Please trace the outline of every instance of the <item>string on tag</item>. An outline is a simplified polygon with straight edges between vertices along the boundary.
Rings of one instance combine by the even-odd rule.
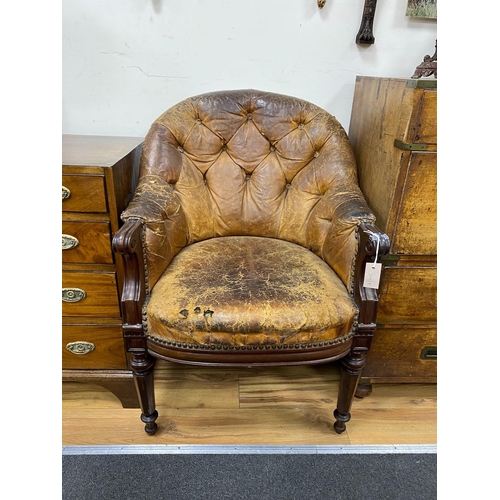
[[[366,232],[373,236],[375,236],[377,240],[376,248],[376,252],[374,261],[372,264],[372,269],[375,269],[378,258],[380,241],[380,235],[369,230],[366,231]]]

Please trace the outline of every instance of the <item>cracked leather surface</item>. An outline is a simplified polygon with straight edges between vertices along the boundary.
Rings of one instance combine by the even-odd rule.
[[[307,249],[322,259],[334,271],[332,280],[339,278],[345,289],[321,300],[327,311],[336,309],[338,300],[349,300],[348,290],[352,290],[357,228],[362,221],[376,221],[358,186],[355,159],[345,131],[335,118],[317,106],[297,98],[252,90],[239,90],[208,93],[187,99],[167,110],[153,123],[143,145],[139,183],[133,199],[121,218],[140,218],[145,222],[144,245],[148,276],[148,292],[157,284],[165,294],[177,294],[187,301],[183,281],[194,277],[187,272],[174,284],[169,270],[169,287],[160,278],[175,256],[184,248],[197,242],[225,236],[255,236],[287,241]],[[291,333],[300,320],[291,320],[300,304],[282,307],[283,299],[276,297],[276,303],[270,302],[274,324]],[[333,315],[327,315],[317,307],[318,328],[328,332],[327,321],[331,322],[333,335],[350,328],[351,312],[341,316],[346,323],[339,327]],[[253,317],[246,316],[237,323],[242,331],[266,329]],[[299,297],[289,293],[293,286],[281,283],[280,291],[292,301]],[[215,254],[209,261],[225,262],[224,250],[213,247]],[[160,327],[160,315],[150,321],[150,334]],[[252,268],[252,260],[241,263],[228,261],[227,265]],[[203,271],[199,287],[203,288],[210,275]],[[292,273],[298,283],[302,280],[299,267]],[[236,307],[226,292],[224,300]],[[186,335],[179,325],[177,329],[177,335]]]
[[[225,346],[290,345],[299,343],[320,342],[337,338],[350,332],[357,309],[346,291],[345,286],[324,261],[305,248],[285,241],[258,237],[237,236],[210,239],[188,246],[175,257],[152,291],[147,309],[149,330],[157,338],[193,344],[216,344]]]

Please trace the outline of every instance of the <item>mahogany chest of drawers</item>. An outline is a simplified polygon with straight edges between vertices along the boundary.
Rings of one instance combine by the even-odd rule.
[[[131,198],[137,179],[142,142],[142,138],[72,135],[62,135],[62,357],[63,381],[87,382],[103,386],[117,396],[124,407],[139,407],[131,372],[128,367],[121,331],[120,295],[121,291],[123,266],[119,256],[114,254],[111,245],[113,236],[120,226],[119,216]]]
[[[437,80],[357,77],[349,133],[349,137],[356,156],[360,185],[369,205],[377,216],[377,224],[391,239],[391,253],[383,258],[384,269],[380,287],[378,325],[360,382],[358,396],[370,393],[372,383],[402,382],[435,383],[437,379],[437,233],[436,217],[437,207]]]

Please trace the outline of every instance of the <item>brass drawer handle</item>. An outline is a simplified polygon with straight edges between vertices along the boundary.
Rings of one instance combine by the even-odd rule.
[[[63,234],[62,235],[62,250],[68,250],[74,248],[79,245],[79,240],[75,237],[71,235]]]
[[[67,188],[64,186],[62,186],[62,200],[68,199],[71,195],[71,191]]]
[[[95,349],[95,345],[93,343],[85,341],[76,341],[78,342],[74,342],[68,343],[65,348],[74,354],[80,355],[84,355],[87,354]]]
[[[62,291],[62,299],[63,301],[72,303],[74,302],[78,302],[84,299],[87,295],[85,291],[81,289],[77,288],[63,288]]]

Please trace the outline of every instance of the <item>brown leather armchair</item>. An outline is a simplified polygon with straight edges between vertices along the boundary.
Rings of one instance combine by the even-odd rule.
[[[378,299],[376,289],[363,287],[365,265],[388,252],[390,240],[374,226],[375,219],[358,186],[356,164],[346,133],[335,118],[315,105],[293,97],[252,90],[214,92],[189,98],[167,110],[153,123],[144,142],[138,184],[134,197],[122,215],[124,224],[114,237],[113,248],[124,256],[125,276],[122,299],[123,335],[138,393],[146,432],[153,435],[157,429],[153,379],[155,358],[195,365],[238,366],[300,365],[330,362],[343,358],[334,429],[338,434],[345,430],[357,385],[374,332]]]

